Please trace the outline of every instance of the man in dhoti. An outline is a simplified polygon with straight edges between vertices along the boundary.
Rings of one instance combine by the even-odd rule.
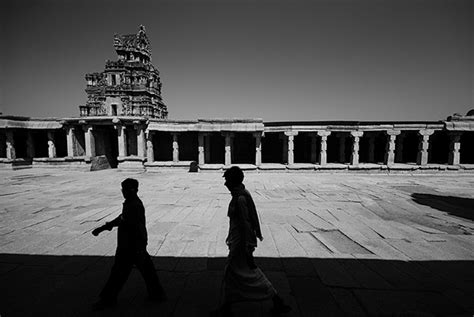
[[[231,310],[232,303],[243,301],[257,301],[271,299],[273,300],[273,307],[272,311],[275,313],[286,313],[290,311],[291,307],[285,304],[273,286],[260,269],[256,265],[252,254],[257,246],[257,238],[261,241],[263,240],[256,208],[250,193],[246,190],[243,184],[244,175],[241,169],[237,166],[233,166],[224,173],[225,185],[231,193],[232,197],[228,210],[228,216],[230,220],[229,233],[226,242],[229,248],[229,253],[225,269],[223,285],[224,286],[223,303],[219,310],[220,314],[226,316],[232,315]]]

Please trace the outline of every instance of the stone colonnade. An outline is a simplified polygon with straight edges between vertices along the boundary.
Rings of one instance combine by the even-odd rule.
[[[51,159],[57,158],[57,150],[56,141],[55,130],[47,130],[36,132],[39,133],[43,133],[45,136],[45,142],[39,144],[34,142],[33,135],[33,131],[31,130],[22,129],[24,140],[15,141],[15,133],[20,130],[14,129],[5,129],[4,135],[5,134],[4,152],[6,160],[26,159],[31,159],[39,157],[43,157]],[[25,151],[24,155],[19,155],[17,148],[21,145],[24,141]],[[40,156],[37,154],[38,150],[42,150],[45,149],[47,150],[45,151],[46,155]]]
[[[281,164],[292,166],[299,164],[295,160],[295,151],[305,151],[309,162],[321,166],[326,166],[334,161],[328,162],[328,144],[332,145],[332,156],[337,155],[336,162],[351,166],[357,166],[362,162],[375,162],[375,151],[378,146],[379,156],[383,154],[383,162],[378,163],[390,166],[403,161],[404,141],[408,132],[417,137],[416,164],[422,166],[429,164],[431,137],[437,132],[442,131],[449,140],[449,151],[446,156],[448,165],[459,165],[461,161],[461,140],[464,133],[471,131],[447,130],[443,123],[429,124],[419,124],[419,129],[415,126],[392,125],[392,127],[368,128],[356,124],[349,130],[346,125],[341,128],[336,125],[330,126],[310,127],[287,125],[283,123],[266,125],[260,120],[222,120],[218,122],[206,121],[179,122],[169,121],[148,121],[143,118],[101,118],[95,121],[81,118],[62,122],[57,129],[42,129],[42,144],[35,144],[32,129],[21,129],[26,141],[22,153],[26,153],[26,158],[35,158],[39,148],[50,159],[57,159],[56,131],[64,129],[68,158],[86,159],[102,154],[103,150],[97,150],[105,144],[119,162],[126,161],[139,161],[148,165],[158,164],[156,156],[157,149],[155,142],[162,142],[156,137],[157,133],[169,134],[171,139],[170,151],[172,159],[168,165],[180,165],[180,146],[190,153],[189,144],[181,144],[182,133],[193,133],[197,138],[196,156],[198,164],[203,166],[211,162],[211,137],[217,136],[223,140],[221,151],[223,159],[222,165],[227,166],[242,163],[233,159],[236,153],[244,147],[236,147],[237,136],[246,135],[249,143],[245,148],[248,152],[246,157],[253,157],[251,164],[258,167],[267,163],[262,160],[262,154],[269,149],[263,145],[267,134],[278,134],[281,146]],[[20,128],[3,128],[4,158],[11,160],[18,159],[16,134]],[[306,148],[302,150],[296,139],[300,134],[308,137],[309,142]],[[380,141],[382,137],[385,145],[384,154],[380,151]]]
[[[319,130],[311,134],[310,155],[312,163],[324,166],[328,164],[327,158],[328,138],[332,133],[332,131],[324,130]],[[283,164],[295,165],[294,153],[295,149],[294,138],[298,135],[298,131],[287,131],[281,133],[284,141],[283,146]],[[387,140],[385,151],[384,164],[389,165],[395,164],[396,154],[396,140],[402,135],[400,130],[385,130]],[[428,165],[428,149],[429,137],[433,134],[434,130],[428,130],[425,129],[416,131],[420,137],[418,148],[416,165]],[[209,162],[209,154],[210,132],[198,132],[198,164],[203,165]],[[364,135],[364,131],[349,131],[351,142],[350,165],[356,166],[359,164],[360,148],[360,140]],[[460,164],[460,143],[461,133],[457,132],[449,134],[451,138],[450,144],[449,161],[449,165],[456,165]],[[224,139],[224,165],[232,165],[233,140],[235,133],[229,132],[220,133]],[[255,166],[262,166],[262,140],[265,136],[265,132],[254,132],[252,135],[255,141]],[[179,152],[180,144],[179,139],[180,132],[170,132],[173,140],[172,144],[173,162],[175,163],[179,162]],[[368,160],[374,162],[375,144],[375,138],[372,134],[368,136]],[[155,162],[155,154],[151,137],[147,138],[147,162]],[[339,145],[339,152],[341,163],[345,155],[346,139],[341,137]],[[146,134],[151,135],[155,132],[148,130]],[[400,151],[403,149],[402,142],[400,142]]]

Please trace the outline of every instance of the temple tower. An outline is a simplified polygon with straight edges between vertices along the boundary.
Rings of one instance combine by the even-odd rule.
[[[167,107],[163,102],[161,94],[162,85],[159,71],[151,64],[151,56],[150,43],[145,31],[144,26],[140,26],[137,34],[114,35],[114,47],[118,56],[118,60],[114,61],[107,60],[104,72],[97,72],[86,74],[87,86],[85,90],[88,96],[87,104],[79,106],[81,116],[142,116],[166,119],[168,115]]]

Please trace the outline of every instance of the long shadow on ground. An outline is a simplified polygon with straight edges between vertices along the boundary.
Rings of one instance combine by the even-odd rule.
[[[412,198],[416,203],[424,205],[446,212],[451,215],[474,221],[474,199],[470,198],[437,195],[421,193],[412,193]]]
[[[257,262],[283,297],[294,308],[290,316],[389,315],[462,315],[471,316],[474,311],[474,261],[398,261],[358,259],[258,258]],[[147,302],[145,286],[138,272],[134,270],[119,297],[119,307],[97,313],[91,311],[90,304],[94,302],[109,273],[114,257],[84,256],[57,256],[0,254],[0,316],[152,316],[206,316],[218,305],[225,258],[190,258],[154,257],[153,261],[169,298],[167,302],[158,304]],[[270,316],[271,302],[258,303],[242,303],[234,306],[235,316]]]

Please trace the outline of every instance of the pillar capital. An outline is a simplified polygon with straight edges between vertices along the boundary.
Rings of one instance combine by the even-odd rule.
[[[386,130],[385,133],[390,136],[397,136],[401,134],[401,131],[399,130]]]
[[[286,136],[293,136],[293,137],[298,135],[298,131],[285,131],[284,134]]]
[[[351,131],[350,133],[352,137],[357,138],[359,138],[363,136],[364,132],[362,131]]]
[[[257,131],[259,132],[254,132],[252,133],[253,137],[257,138],[261,137],[260,138],[264,136],[264,135],[263,131]]]
[[[420,136],[427,137],[433,134],[434,132],[434,130],[432,129],[422,129],[418,131],[418,133]]]
[[[329,137],[327,136],[331,135],[331,131],[325,130],[318,130],[317,133],[318,136],[323,137]]]
[[[85,132],[92,132],[93,130],[93,126],[89,124],[86,124],[82,125],[82,130]]]
[[[123,123],[119,121],[120,122],[114,123],[114,129],[118,130],[121,129],[126,128],[126,127]]]
[[[155,132],[154,130],[149,130],[148,127],[145,131],[145,135],[147,139],[151,139]]]
[[[138,131],[140,130],[144,130],[146,129],[146,125],[142,123],[139,121],[133,121],[133,125],[134,129]]]

